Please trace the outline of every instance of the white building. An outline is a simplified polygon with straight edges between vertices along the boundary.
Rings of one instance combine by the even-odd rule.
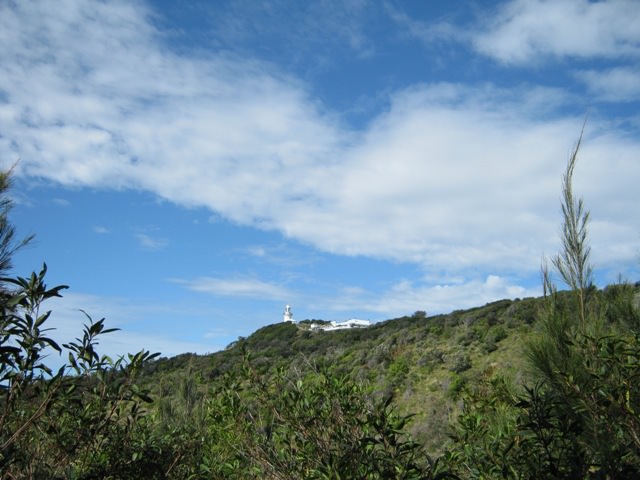
[[[313,323],[310,325],[310,329],[316,331],[314,330],[328,331],[348,329],[357,328],[365,328],[370,326],[370,321],[366,320],[355,319],[352,319],[342,322],[331,321],[330,324],[319,324]]]
[[[293,321],[293,316],[290,305],[285,305],[285,310],[283,316],[283,322],[288,322],[295,323],[294,319]]]

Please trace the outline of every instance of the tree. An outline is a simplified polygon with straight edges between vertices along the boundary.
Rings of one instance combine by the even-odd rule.
[[[503,478],[570,479],[640,478],[640,334],[637,307],[634,303],[633,287],[626,285],[609,289],[601,295],[593,288],[587,230],[589,215],[581,199],[575,199],[572,188],[572,179],[582,138],[582,134],[569,160],[562,182],[562,251],[551,262],[570,290],[560,293],[553,283],[548,268],[543,266],[545,301],[538,323],[539,331],[527,344],[526,355],[532,376],[518,394],[490,384],[468,395],[455,434],[455,442],[449,454],[461,475],[470,478]]]
[[[44,304],[53,297],[59,297],[66,286],[62,285],[50,288],[45,284],[46,266],[26,277],[6,277],[14,252],[29,241],[29,237],[22,241],[15,241],[15,230],[8,217],[12,203],[7,195],[11,172],[2,172],[0,176],[0,270],[2,274],[0,298],[0,477],[5,478],[106,478],[134,478],[142,462],[147,468],[151,463],[139,451],[148,451],[148,444],[140,444],[140,430],[144,428],[142,405],[150,400],[145,392],[136,386],[135,379],[143,364],[157,355],[144,351],[114,360],[95,351],[99,337],[116,329],[105,328],[104,319],[95,322],[87,315],[88,322],[79,338],[61,346],[49,336],[47,325],[51,311],[44,311]],[[59,353],[65,352],[70,363],[53,372],[45,362],[47,348]]]
[[[228,376],[214,387],[209,404],[209,443],[206,449],[203,471],[209,478],[312,479],[362,478],[373,479],[431,479],[446,478],[446,473],[440,470],[438,464],[431,464],[419,445],[411,440],[403,431],[409,418],[396,414],[391,396],[376,402],[369,398],[362,385],[344,376],[319,368],[281,370],[272,376],[260,375],[246,359],[243,375]]]
[[[31,241],[34,235],[28,236],[21,240],[16,240],[16,235],[15,228],[9,219],[9,214],[13,206],[13,203],[8,194],[11,186],[11,170],[6,171],[0,171],[0,277],[4,276],[9,272],[12,267],[12,257],[16,251]]]

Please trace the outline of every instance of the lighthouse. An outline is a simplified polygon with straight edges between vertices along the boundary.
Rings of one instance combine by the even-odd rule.
[[[293,316],[290,305],[286,305],[285,308],[283,319],[283,322],[294,322],[293,317]]]

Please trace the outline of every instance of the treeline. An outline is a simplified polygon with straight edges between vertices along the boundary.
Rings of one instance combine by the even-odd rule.
[[[98,339],[113,330],[89,317],[77,340],[60,345],[48,335],[46,301],[61,294],[65,286],[46,286],[46,268],[25,278],[8,276],[13,252],[26,242],[16,240],[9,218],[9,173],[0,176],[0,460],[1,478],[120,479],[448,479],[640,479],[640,318],[637,287],[622,282],[599,292],[592,284],[587,231],[589,216],[581,200],[574,197],[571,180],[578,150],[576,146],[563,180],[563,249],[544,271],[545,296],[541,301],[499,302],[466,312],[430,318],[418,314],[364,330],[313,334],[289,324],[271,326],[235,343],[213,359],[186,355],[160,361],[148,350],[114,360],[97,352]],[[416,420],[399,400],[412,384],[415,363],[426,376],[447,370],[448,395],[457,406],[436,436],[435,428],[414,436]],[[519,335],[523,348],[509,360],[518,364],[517,376],[502,368],[484,368],[481,375],[465,376],[480,357],[498,354],[505,342]],[[68,362],[59,371],[50,371],[43,358],[47,350],[58,351]],[[549,271],[556,272],[571,290],[559,293]],[[444,337],[451,341],[445,347],[427,342]],[[421,353],[408,347],[408,341],[427,346]],[[438,437],[438,449],[424,440],[430,434]],[[319,349],[330,338],[332,353]],[[351,347],[365,344],[368,354]]]

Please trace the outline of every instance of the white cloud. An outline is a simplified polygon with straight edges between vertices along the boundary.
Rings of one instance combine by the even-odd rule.
[[[247,248],[247,252],[249,255],[261,258],[267,256],[267,250],[262,246],[252,246]]]
[[[389,112],[379,117],[359,143],[344,152],[344,164],[337,172],[323,204],[289,204],[288,216],[280,218],[284,229],[291,236],[334,252],[375,256],[417,262],[428,268],[453,272],[474,268],[530,272],[537,270],[541,253],[557,251],[557,227],[560,219],[558,197],[560,177],[578,132],[581,119],[561,118],[549,119],[537,102],[555,101],[556,93],[522,91],[516,100],[509,91],[468,89],[455,85],[423,86],[393,97]],[[632,179],[640,177],[640,165],[635,161],[640,145],[634,140],[588,128],[576,175],[577,191],[588,199],[587,205],[596,205],[612,226],[635,225],[639,218],[634,205],[639,199]],[[594,250],[611,251],[612,245],[635,245],[638,236],[628,231],[610,242],[594,243]]]
[[[159,250],[165,248],[169,243],[167,239],[153,237],[148,234],[144,233],[135,233],[135,238],[139,241],[140,246],[148,250]]]
[[[71,206],[71,202],[68,201],[68,200],[60,198],[55,198],[52,200],[53,204],[54,204],[61,207],[67,207]]]
[[[419,85],[391,94],[389,107],[360,132],[352,131],[311,97],[305,85],[266,64],[229,55],[172,53],[149,19],[151,13],[138,4],[126,2],[95,3],[69,0],[63,7],[53,2],[22,2],[0,6],[0,88],[6,100],[1,126],[0,157],[12,161],[19,157],[21,174],[46,177],[65,184],[144,189],[181,205],[207,207],[220,216],[242,224],[276,230],[325,251],[417,262],[426,268],[456,274],[470,267],[487,268],[494,272],[536,271],[541,253],[556,251],[559,179],[583,119],[553,113],[571,99],[557,90],[528,87],[508,91],[488,85],[466,87],[456,84]],[[485,52],[508,61],[523,61],[538,51],[558,55],[608,55],[613,47],[629,53],[636,34],[623,27],[628,18],[612,7],[627,8],[628,3],[538,2],[513,2],[478,44]],[[594,244],[594,249],[620,253],[613,261],[620,263],[638,238],[620,226],[640,224],[637,211],[638,141],[606,131],[595,115],[591,118],[576,176],[585,197],[603,203],[604,222],[623,235],[608,239],[613,244]],[[251,280],[204,279],[192,286],[218,294],[286,296],[280,287]],[[560,35],[557,17],[566,12],[577,15],[567,28],[597,28],[580,49]],[[540,23],[535,15],[543,10],[554,45],[540,41]],[[162,248],[167,242],[140,231],[137,239],[149,248]]]
[[[274,244],[256,245],[237,250],[244,256],[249,256],[260,263],[267,264],[276,265],[280,271],[287,271],[301,267],[308,268],[319,261],[319,255],[315,252],[310,252],[306,249],[301,249],[293,247],[286,242]]]
[[[211,23],[211,34],[223,45],[231,45],[237,49],[247,43],[261,42],[280,57],[286,58],[286,63],[300,64],[311,59],[315,69],[322,69],[333,61],[331,57],[347,52],[363,57],[370,55],[374,47],[372,40],[365,32],[368,11],[376,9],[377,5],[367,0],[324,0],[320,2],[294,2],[275,0],[267,2],[259,2],[243,0],[233,0],[229,3],[219,2],[207,18]]]
[[[415,38],[419,40],[426,46],[437,44],[441,42],[457,41],[458,42],[471,40],[471,33],[467,30],[458,28],[451,24],[445,21],[426,23],[411,17],[397,8],[390,4],[386,4],[386,9],[391,19],[399,25],[400,29],[401,35],[411,38]]]
[[[102,235],[111,233],[109,229],[103,226],[94,226],[93,229],[94,233],[96,233]]]
[[[241,297],[272,300],[285,300],[292,296],[292,292],[288,289],[280,285],[270,283],[254,278],[224,278],[203,277],[190,280],[173,280],[177,283],[192,291],[210,294],[218,296]]]
[[[577,78],[587,85],[588,89],[599,98],[603,100],[617,102],[624,102],[636,100],[640,100],[640,68],[626,67],[617,67],[605,71],[589,70],[580,71],[576,73]]]
[[[482,279],[476,279],[463,282],[452,282],[431,284],[403,280],[393,285],[385,292],[375,297],[366,292],[355,289],[348,289],[344,291],[344,295],[334,300],[330,305],[334,311],[341,312],[365,311],[373,313],[385,319],[413,313],[418,310],[425,310],[430,314],[447,313],[455,309],[470,308],[485,303],[505,298],[523,298],[541,295],[541,288],[527,288],[506,278],[491,274]]]
[[[519,63],[536,62],[542,57],[587,57],[619,58],[640,56],[640,11],[636,0],[611,0],[605,1],[573,0],[513,0],[500,6],[494,16],[487,16],[485,29],[476,35],[474,45],[481,52],[505,63]]]
[[[63,291],[63,297],[51,300],[47,307],[53,312],[45,327],[55,329],[47,334],[61,345],[82,337],[83,324],[89,324],[89,320],[81,310],[85,311],[95,323],[105,316],[105,328],[117,328],[121,330],[98,337],[98,353],[106,354],[115,359],[128,353],[135,353],[143,349],[153,352],[159,352],[164,356],[172,356],[186,352],[205,354],[221,349],[234,338],[235,332],[228,332],[226,339],[220,331],[216,342],[207,341],[206,331],[198,338],[196,327],[191,331],[176,330],[175,317],[184,317],[194,313],[175,305],[169,307],[156,303],[146,304],[139,299],[131,300],[67,291]],[[66,356],[61,357],[52,351],[47,361],[48,365],[57,367],[67,361]],[[142,332],[139,326],[153,321],[154,329]],[[172,321],[162,320],[168,316]]]

